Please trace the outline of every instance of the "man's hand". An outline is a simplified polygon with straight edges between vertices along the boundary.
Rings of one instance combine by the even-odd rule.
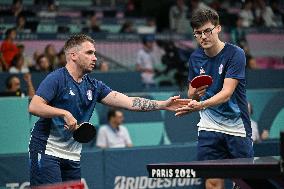
[[[206,90],[208,87],[208,85],[203,86],[198,88],[191,88],[192,92],[191,91],[192,95],[190,95],[194,98],[192,99],[198,99],[198,100],[205,94]]]
[[[171,111],[175,111],[176,109],[181,108],[185,106],[191,102],[191,99],[180,99],[180,96],[175,96],[171,97],[167,100],[163,102],[165,102],[164,107],[163,109]]]
[[[23,76],[24,81],[28,84],[28,83],[32,82],[31,78],[31,74],[29,73],[25,73]]]
[[[70,112],[67,111],[63,118],[64,118],[64,120],[66,124],[67,125],[64,125],[65,128],[71,131],[74,131],[78,128],[77,121]]]
[[[176,112],[175,116],[181,116],[188,113],[199,111],[203,109],[204,108],[202,104],[202,102],[199,102],[195,100],[193,100],[186,105],[182,107],[175,110]]]

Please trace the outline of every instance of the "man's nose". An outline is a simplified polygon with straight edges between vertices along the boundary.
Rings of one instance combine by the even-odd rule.
[[[95,55],[93,58],[94,61],[97,61],[97,57]]]
[[[201,32],[201,37],[202,39],[206,38],[206,34],[205,36],[204,32]]]

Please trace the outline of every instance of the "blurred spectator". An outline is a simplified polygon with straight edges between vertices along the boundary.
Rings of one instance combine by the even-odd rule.
[[[251,27],[253,25],[254,21],[254,15],[252,9],[252,5],[253,5],[251,0],[246,0],[244,4],[243,3],[243,8],[240,12],[239,15],[242,19],[242,26],[245,27]]]
[[[51,66],[52,71],[55,67],[56,69],[57,63],[57,53],[55,48],[53,44],[48,44],[45,48],[44,53],[49,62]]]
[[[4,59],[1,50],[0,52],[0,72],[5,71],[8,69],[7,66],[7,65]]]
[[[115,148],[132,147],[132,142],[128,132],[127,128],[122,125],[124,119],[123,114],[122,112],[116,109],[110,109],[107,116],[108,118],[108,125],[101,126],[98,133],[96,145],[101,148]]]
[[[57,16],[57,8],[54,1],[48,1],[47,8],[47,10],[43,10],[38,13],[39,18],[40,17],[53,18]]]
[[[120,33],[135,33],[135,29],[133,25],[133,22],[131,21],[127,21],[125,22],[124,22],[120,30]]]
[[[11,65],[13,59],[19,52],[19,50],[14,42],[15,39],[17,34],[15,28],[11,28],[7,30],[5,34],[5,38],[2,43],[0,49],[0,50],[2,53],[3,59],[5,62],[6,63],[3,68],[5,68],[2,70],[8,70]]]
[[[107,62],[104,58],[99,58],[97,62],[96,61],[95,69],[102,72],[108,72],[109,70],[109,66]]]
[[[104,62],[102,62],[100,66],[100,71],[103,72],[108,72],[109,70],[109,68],[108,63]]]
[[[153,54],[153,50],[155,41],[155,39],[154,35],[151,35],[150,34],[142,36],[142,40],[143,48],[139,50],[137,56],[136,67],[137,71],[141,72],[142,81],[145,86],[145,89],[148,89],[156,86],[154,79],[155,74],[154,70],[155,58]]]
[[[152,17],[148,17],[150,18],[147,18],[146,22],[146,26],[152,27],[156,27],[154,28],[158,27],[156,25],[156,19]]]
[[[191,11],[193,11],[197,9],[210,9],[210,7],[202,1],[198,0],[191,0],[190,3],[191,7]]]
[[[128,17],[139,17],[140,15],[140,11],[138,9],[139,3],[139,1],[141,5],[142,1],[132,0],[128,0],[127,4],[126,5],[125,12],[125,16]]]
[[[37,62],[37,60],[42,53],[41,51],[37,50],[35,50],[33,54],[33,56],[32,65],[30,66],[35,66]]]
[[[176,0],[176,5],[173,5],[170,9],[169,13],[169,17],[170,29],[175,32],[180,33],[188,33],[189,31],[189,21],[187,16],[188,14],[188,7],[185,5],[184,0]]]
[[[257,69],[259,68],[254,57],[252,56],[247,45],[243,45],[245,46],[239,46],[244,50],[246,58],[246,68],[251,69]]]
[[[45,55],[43,55],[43,54],[39,56],[37,60],[36,65],[35,65],[32,67],[30,69],[31,72],[50,72],[52,70],[51,67],[50,63],[48,59]]]
[[[65,66],[67,62],[66,63],[66,58],[63,48],[57,55],[57,61],[58,59],[57,63],[56,68],[60,68]]]
[[[33,65],[32,62],[31,58],[26,55],[25,52],[25,48],[24,44],[17,44],[17,46],[19,50],[19,54],[23,55],[24,59],[24,67],[31,67]]]
[[[26,17],[23,15],[19,15],[17,18],[16,24],[16,28],[17,32],[26,33],[30,33],[31,31],[32,30],[28,28],[26,24]]]
[[[250,117],[252,132],[252,138],[253,142],[259,142],[260,140],[259,132],[258,127],[257,121],[256,123],[251,117],[253,113],[253,108],[251,103],[249,101],[248,103],[248,109]]]
[[[163,86],[170,85],[178,85],[181,91],[183,91],[184,87],[188,87],[188,85],[185,81],[186,81],[188,76],[187,69],[188,71],[187,64],[188,60],[193,49],[180,48],[176,46],[174,42],[172,41],[164,41],[161,40],[157,41],[158,46],[164,49],[164,54],[161,58],[161,62],[166,67],[162,70],[156,71],[156,76],[166,76],[167,79],[161,80],[158,85],[165,85]],[[175,83],[171,82],[173,77],[175,79]]]
[[[22,13],[23,9],[23,5],[22,0],[13,0],[11,10],[12,14],[16,17],[17,17]]]
[[[265,140],[269,139],[269,130],[265,129],[264,129],[261,134],[261,140]]]
[[[146,22],[146,26],[150,28],[152,28],[150,29],[154,32],[152,33],[156,33],[157,29],[157,26],[156,19],[152,17],[148,18],[147,18]]]
[[[243,19],[239,16],[236,21],[235,26],[231,31],[230,34],[231,38],[231,42],[239,46],[243,46],[247,45],[246,34],[245,30],[242,25]]]
[[[279,3],[281,1],[277,0],[273,0],[269,2],[271,2],[271,5],[270,5],[273,12],[275,16],[275,20],[278,26],[283,26],[284,22],[284,13],[283,9],[279,8],[281,7]]]
[[[97,20],[97,19],[96,15],[94,15],[90,17],[89,23],[87,23],[88,27],[84,27],[82,30],[83,33],[95,33],[100,32],[102,31]]]
[[[9,76],[6,80],[5,82],[6,86],[6,90],[2,92],[0,92],[0,96],[22,96],[27,95],[31,98],[34,96],[35,92],[32,82],[31,76],[29,73],[25,73],[27,74],[24,74],[23,78],[26,83],[27,87],[27,94],[21,91],[21,84],[20,80],[17,76],[13,75]]]
[[[276,17],[273,12],[270,6],[266,5],[265,1],[263,0],[255,0],[255,6],[256,24],[258,26],[275,27],[277,27],[278,26],[275,19],[276,19]]]
[[[9,70],[9,73],[28,73],[29,71],[29,69],[28,68],[24,66],[24,56],[21,54],[17,54],[14,58],[12,62],[12,65]]]

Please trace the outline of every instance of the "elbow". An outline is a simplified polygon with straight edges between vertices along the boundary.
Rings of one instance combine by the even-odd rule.
[[[29,113],[34,114],[35,114],[36,109],[34,103],[33,104],[31,100],[31,104],[30,102],[28,109]]]

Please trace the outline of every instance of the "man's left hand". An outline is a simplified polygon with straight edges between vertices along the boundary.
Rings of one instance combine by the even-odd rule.
[[[175,116],[181,116],[188,113],[199,111],[203,109],[203,107],[202,103],[195,100],[193,100],[186,105],[182,107],[178,108],[175,110],[176,112]]]
[[[181,108],[189,104],[192,100],[190,99],[180,99],[180,96],[175,96],[171,97],[167,100],[165,102],[165,108],[163,109],[171,111],[176,111],[176,109]]]

